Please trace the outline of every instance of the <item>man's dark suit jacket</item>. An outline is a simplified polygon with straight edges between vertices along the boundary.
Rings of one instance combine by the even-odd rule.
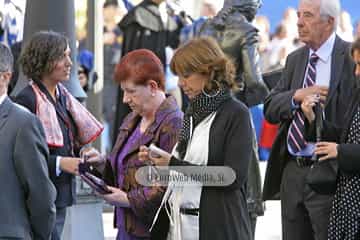
[[[263,194],[264,200],[270,200],[279,199],[280,186],[283,170],[289,158],[289,154],[287,148],[287,139],[288,129],[293,118],[294,111],[292,111],[292,98],[296,90],[302,87],[308,61],[309,53],[309,48],[305,46],[297,50],[289,55],[281,78],[276,86],[265,100],[264,109],[265,118],[271,123],[276,124],[280,123],[280,127],[271,151],[269,159],[265,178]],[[325,106],[325,115],[327,120],[337,125],[343,124],[345,113],[348,107],[355,85],[354,68],[354,64],[350,56],[350,44],[337,37],[336,38],[332,54],[331,71],[331,76],[329,90]]]
[[[0,239],[24,239],[29,240],[33,239],[42,240],[49,239],[55,222],[55,203],[56,193],[55,188],[49,178],[47,165],[48,155],[48,150],[43,129],[39,120],[31,113],[18,105],[14,104],[8,97],[0,106],[0,203]]]

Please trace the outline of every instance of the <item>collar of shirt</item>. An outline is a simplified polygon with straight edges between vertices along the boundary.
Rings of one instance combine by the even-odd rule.
[[[326,62],[329,60],[332,53],[332,51],[334,47],[336,36],[335,32],[330,35],[330,36],[320,47],[315,53],[320,58],[318,59],[325,63]],[[315,52],[311,49],[310,48],[309,57],[310,59],[311,54]]]
[[[0,95],[0,106],[2,104],[7,96],[5,93],[4,95]]]

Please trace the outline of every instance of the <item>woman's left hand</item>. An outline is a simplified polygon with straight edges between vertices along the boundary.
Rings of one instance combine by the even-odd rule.
[[[140,146],[139,150],[138,157],[140,161],[148,161],[150,160],[149,155],[149,150],[147,146],[143,145],[141,146]]]
[[[168,166],[171,158],[171,154],[169,154],[162,156],[157,155],[156,157],[155,157],[150,154],[149,157],[152,162],[157,166]]]
[[[160,155],[151,151],[148,147],[144,146],[142,146],[141,145],[140,150],[138,155],[140,160],[145,161],[149,160],[153,162],[156,166],[168,166],[169,163],[172,155],[170,153],[164,152],[164,155]]]
[[[101,194],[97,193],[97,195],[104,199],[106,201],[110,204],[119,207],[130,207],[130,204],[126,193],[122,190],[121,189],[109,186],[108,187],[112,193],[106,194]]]
[[[320,155],[319,161],[325,160],[327,159],[336,158],[338,154],[337,149],[338,144],[333,142],[320,142],[316,144],[316,147],[314,152],[316,155]]]

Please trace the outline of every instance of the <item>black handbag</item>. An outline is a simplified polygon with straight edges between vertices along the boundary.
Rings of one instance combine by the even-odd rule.
[[[331,195],[335,193],[336,189],[337,180],[338,172],[338,163],[336,159],[332,159],[321,161],[318,160],[317,155],[315,158],[315,163],[311,167],[306,177],[306,182],[310,187],[314,191],[319,194],[326,195]],[[319,142],[321,141],[321,134],[323,126],[323,114],[322,109],[319,103],[315,107],[315,113],[316,135],[316,141]]]
[[[329,159],[331,160],[318,161],[313,164],[310,169],[306,177],[306,182],[310,187],[314,191],[319,194],[326,195],[331,195],[335,193],[336,189],[337,180],[338,172],[338,163],[336,159]]]

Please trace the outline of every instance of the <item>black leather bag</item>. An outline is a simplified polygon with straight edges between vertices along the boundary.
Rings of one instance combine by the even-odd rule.
[[[335,193],[336,189],[337,180],[338,172],[338,164],[336,159],[332,159],[330,160],[318,161],[316,162],[312,165],[308,174],[306,177],[306,181],[312,190],[319,194],[326,195],[331,195]]]

